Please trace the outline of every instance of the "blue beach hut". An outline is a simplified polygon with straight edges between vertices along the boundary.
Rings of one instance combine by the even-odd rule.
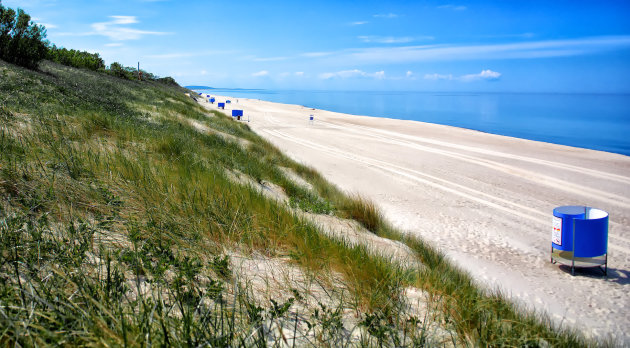
[[[232,110],[232,115],[234,118],[235,116],[237,120],[240,120],[243,115],[243,110]]]

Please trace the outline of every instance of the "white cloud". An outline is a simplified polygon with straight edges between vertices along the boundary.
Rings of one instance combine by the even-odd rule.
[[[100,35],[105,36],[115,41],[136,40],[141,38],[146,35],[165,35],[170,33],[162,32],[141,30],[125,27],[127,25],[139,23],[139,22],[135,16],[109,16],[113,19],[108,22],[102,22],[94,23],[91,25],[93,32],[86,33],[83,35]]]
[[[47,29],[54,29],[58,28],[58,26],[54,24],[48,23],[36,23],[43,26]]]
[[[369,73],[356,69],[351,70],[347,70],[335,72],[329,72],[320,74],[318,78],[326,80],[338,78],[339,79],[362,78],[366,78],[385,79],[385,71],[378,71],[373,73]]]
[[[304,77],[304,72],[292,72],[294,73],[288,72],[281,72],[283,73],[276,74],[274,75],[280,78],[289,78],[294,77],[299,78]]]
[[[114,15],[109,17],[115,20],[108,22],[105,23],[108,24],[134,24],[139,22],[135,16],[129,16]]]
[[[31,21],[36,24],[41,25],[43,25],[47,29],[51,29],[58,28],[58,26],[54,24],[42,22],[41,23],[42,19],[38,17],[31,17]]]
[[[109,44],[105,44],[104,46],[109,47],[119,47],[124,45],[121,43],[107,43]]]
[[[207,75],[207,71],[205,70],[201,70],[200,74],[203,75]]]
[[[259,77],[268,76],[269,74],[269,72],[267,70],[263,70],[258,72],[252,73],[253,74],[251,76],[255,77]]]
[[[415,77],[414,76],[414,75],[412,71],[407,71],[406,73],[406,77],[409,78]]]
[[[435,73],[433,74],[426,74],[424,75],[424,79],[431,80],[452,80],[454,79],[452,75],[451,74],[445,75]]]
[[[384,18],[391,19],[396,18],[399,16],[396,14],[392,13],[388,13],[386,14],[377,14],[373,15],[373,17],[378,18]]]
[[[301,54],[301,56],[305,57],[312,58],[322,57],[334,54],[334,52],[309,52]]]
[[[482,70],[480,73],[476,74],[470,74],[461,76],[460,79],[464,81],[486,80],[496,80],[500,78],[501,74],[502,73],[496,72],[488,69],[486,70]]]
[[[470,82],[480,80],[496,80],[500,78],[502,74],[498,72],[493,71],[489,69],[486,69],[477,74],[469,74],[456,77],[451,74],[439,74],[435,73],[431,74],[425,74],[423,79],[430,80],[457,80],[466,82]]]
[[[447,5],[438,6],[437,8],[440,9],[447,9],[455,11],[463,11],[467,9],[467,7],[466,6],[458,5],[447,4]]]
[[[388,37],[368,36],[359,36],[358,38],[362,41],[368,43],[384,43],[388,44],[403,43],[408,43],[413,41],[415,40],[411,37]]]
[[[364,25],[370,23],[367,21],[357,21],[349,23],[349,25],[353,26]]]

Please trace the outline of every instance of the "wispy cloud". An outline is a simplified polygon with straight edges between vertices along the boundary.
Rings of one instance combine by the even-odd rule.
[[[292,72],[294,73],[288,72],[283,72],[276,75],[277,77],[284,78],[288,78],[292,77],[301,78],[305,76],[305,73],[301,71],[297,71],[299,72]]]
[[[399,16],[396,14],[392,13],[388,13],[386,14],[377,14],[373,15],[373,17],[378,18],[382,18],[391,19],[396,18]]]
[[[410,36],[404,37],[378,36],[358,36],[358,39],[366,43],[376,43],[391,44],[408,43],[416,41],[431,40],[435,38],[431,36],[409,37]]]
[[[136,40],[141,38],[146,35],[165,35],[170,33],[163,32],[140,30],[127,27],[127,25],[140,23],[135,16],[122,16],[118,15],[116,16],[110,16],[111,21],[94,23],[91,26],[95,33],[93,34],[105,36],[115,41]]]
[[[389,37],[369,36],[359,36],[358,38],[362,41],[366,43],[385,43],[389,44],[398,43],[408,43],[413,41],[415,40],[411,37]]]
[[[277,61],[281,61],[286,60],[291,58],[289,57],[284,56],[280,56],[278,57],[252,57],[252,60],[255,61],[260,62]]]
[[[91,24],[92,31],[80,32],[66,32],[58,33],[59,36],[104,36],[114,41],[138,40],[147,35],[165,35],[172,34],[167,32],[149,31],[136,29],[128,27],[128,25],[140,23],[135,16],[125,16],[117,15],[115,16],[108,16],[113,20],[106,22],[99,22]]]
[[[440,74],[435,73],[431,74],[426,74],[424,75],[424,79],[429,80],[453,80],[454,78],[452,74],[447,74],[449,75],[444,74]]]
[[[303,53],[299,56],[310,58],[314,58],[323,57],[331,55],[332,55],[336,52],[305,52],[307,53]]]
[[[54,29],[59,27],[56,25],[55,24],[42,22],[42,19],[38,17],[32,17],[31,20],[35,23],[39,25],[43,25],[46,29]]]
[[[461,76],[460,79],[463,81],[487,80],[496,80],[500,78],[502,74],[498,72],[496,72],[488,69],[486,70],[482,70],[480,73],[476,74],[469,74]]]
[[[368,63],[393,63],[448,60],[468,60],[525,59],[571,56],[582,55],[630,47],[630,36],[604,36],[597,37],[562,40],[556,40],[479,45],[432,45],[389,47],[377,47],[339,51],[333,54],[341,60]]]
[[[251,76],[255,77],[259,77],[268,76],[269,74],[270,73],[266,70],[261,70],[263,71],[256,72],[251,74]]]
[[[468,74],[456,77],[451,74],[440,74],[436,73],[430,74],[426,74],[423,79],[430,80],[457,80],[466,82],[470,82],[474,81],[483,80],[489,81],[498,80],[503,74],[487,69],[475,74]]]
[[[447,5],[443,5],[436,7],[439,9],[446,9],[456,11],[462,11],[467,10],[467,7],[465,6],[460,5],[446,4]]]
[[[178,52],[157,54],[147,55],[144,57],[155,59],[166,59],[164,60],[172,59],[176,59],[196,57],[200,57],[217,55],[226,54],[232,54],[237,51],[219,50],[203,50],[205,51],[191,52]]]
[[[369,73],[356,69],[351,70],[347,70],[335,72],[329,72],[320,74],[318,78],[326,80],[331,79],[340,79],[361,78],[366,78],[385,79],[385,71],[378,71],[373,73]]]
[[[124,45],[121,43],[108,43],[103,46],[110,47],[119,47]]]
[[[43,23],[38,23],[36,24],[42,25],[47,29],[54,29],[58,28],[58,26],[54,24],[49,23],[45,23],[41,22]]]
[[[364,25],[370,23],[367,21],[357,21],[349,23],[349,25],[354,26]]]

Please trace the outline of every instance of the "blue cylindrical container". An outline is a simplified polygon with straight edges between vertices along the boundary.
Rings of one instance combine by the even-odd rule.
[[[576,230],[575,257],[580,257],[591,258],[600,256],[607,254],[608,236],[608,223],[609,217],[607,212],[598,209],[588,208],[586,214],[585,219],[577,219],[574,221]]]
[[[607,253],[608,231],[608,213],[599,209],[582,206],[562,206],[554,209],[553,216],[552,248],[572,252],[574,257],[584,257],[589,258],[601,256]]]
[[[573,224],[575,219],[584,219],[586,212],[586,207],[582,206],[563,206],[553,209],[553,224],[552,243],[554,248],[565,251],[573,251]]]

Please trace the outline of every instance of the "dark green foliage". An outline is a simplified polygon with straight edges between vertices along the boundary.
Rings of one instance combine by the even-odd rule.
[[[107,71],[110,74],[117,77],[126,79],[130,80],[135,79],[137,79],[137,70],[134,69],[129,67],[126,67],[121,64],[117,62],[113,62],[109,67]]]
[[[171,77],[165,77],[161,78],[159,78],[155,81],[168,85],[175,86],[179,86],[177,82]]]
[[[137,68],[129,67],[123,65],[117,62],[113,62],[106,71],[109,74],[121,78],[129,80],[136,80],[140,79]],[[176,81],[171,77],[163,77],[161,78],[149,72],[140,69],[142,76],[142,80],[148,81],[152,81],[171,86],[179,87]]]
[[[95,71],[102,70],[105,68],[105,63],[98,53],[91,53],[84,51],[80,51],[72,49],[69,50],[65,48],[57,48],[55,44],[48,50],[46,59],[68,66],[87,69]]]
[[[372,314],[368,313],[367,312],[364,318],[360,323],[360,325],[366,328],[369,334],[376,338],[378,346],[383,346],[383,344],[387,339],[391,337],[394,342],[393,346],[399,346],[400,344],[397,340],[395,335],[396,333],[396,329],[387,316],[380,312],[376,312]]]
[[[0,59],[18,65],[33,69],[37,67],[39,62],[46,57],[47,50],[46,31],[44,27],[36,24],[31,21],[31,17],[21,9],[15,11],[9,8],[5,8],[0,1]]]
[[[302,210],[318,214],[328,214],[333,213],[334,209],[330,202],[325,200],[302,188],[297,187],[289,190],[290,200],[290,205],[295,208],[299,208]]]
[[[217,275],[224,279],[228,279],[231,275],[231,273],[229,265],[229,260],[227,256],[222,257],[218,256],[215,256],[212,261],[210,265]]]

